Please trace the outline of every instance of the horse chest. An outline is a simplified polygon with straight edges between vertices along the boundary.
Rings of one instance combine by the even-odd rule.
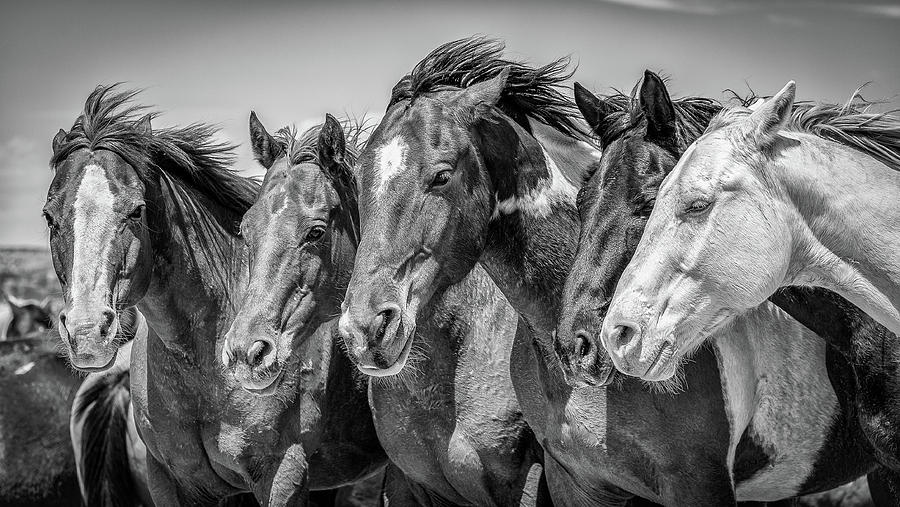
[[[829,436],[829,430],[837,414],[837,399],[825,370],[825,341],[805,330],[768,304],[743,319],[738,319],[715,340],[726,410],[732,428],[729,460],[734,470],[738,499],[773,500],[796,494],[812,472],[818,455]]]

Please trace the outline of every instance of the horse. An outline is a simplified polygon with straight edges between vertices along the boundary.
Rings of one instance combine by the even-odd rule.
[[[834,487],[872,469],[874,451],[866,442],[856,416],[853,390],[844,379],[853,374],[845,357],[769,303],[742,318],[735,326],[717,334],[700,355],[715,355],[722,377],[722,387],[731,426],[731,459],[739,499],[766,484],[776,484],[780,496],[796,496]],[[575,96],[580,110],[600,141],[603,152],[600,166],[586,176],[577,201],[582,225],[578,251],[564,290],[563,309],[556,335],[556,348],[569,381],[581,385],[598,385],[608,382],[612,364],[597,336],[616,283],[636,247],[654,203],[658,187],[671,170],[686,146],[695,140],[722,106],[707,98],[690,97],[672,101],[661,78],[647,70],[635,97],[618,94],[599,98],[576,83]],[[821,336],[842,331],[836,325],[830,330],[802,322]],[[689,377],[681,377],[690,387],[694,385]]]
[[[360,219],[354,166],[357,160],[356,129],[343,127],[330,114],[321,128],[313,128],[297,138],[285,128],[272,137],[254,115],[250,118],[254,154],[267,171],[260,197],[241,223],[252,260],[251,281],[242,306],[229,333],[224,360],[248,389],[275,391],[297,375],[311,376],[310,364],[331,360],[334,379],[354,379],[348,368],[368,380],[338,349],[341,342],[332,334],[358,250]],[[368,395],[372,413],[365,422],[373,425],[392,464],[385,478],[385,495],[391,504],[444,504],[510,505],[519,501],[538,447],[512,399],[503,344],[513,338],[509,326],[515,324],[511,310],[484,278],[475,277],[465,290],[446,295],[431,319],[423,319],[420,335],[429,341],[414,352],[420,370],[397,380],[373,378],[355,386],[328,385],[327,393],[342,403]],[[325,406],[322,414],[346,415]]]
[[[256,160],[267,170],[258,198],[243,217],[240,225],[250,261],[249,281],[225,340],[221,358],[223,365],[243,388],[256,396],[254,411],[249,423],[260,428],[254,433],[255,446],[265,446],[271,453],[293,457],[293,470],[278,480],[290,483],[303,500],[310,489],[326,489],[358,481],[378,471],[388,462],[377,436],[367,398],[366,381],[343,353],[334,332],[335,319],[356,250],[355,185],[351,168],[357,152],[355,140],[360,130],[348,124],[347,133],[334,117],[327,116],[324,125],[310,129],[297,138],[287,127],[271,136],[253,112],[250,116],[250,137]]]
[[[482,264],[522,317],[512,352],[513,383],[527,420],[543,446],[546,475],[554,501],[566,505],[620,505],[634,495],[665,504],[734,505],[733,469],[759,469],[753,447],[732,466],[728,450],[733,448],[716,359],[712,354],[701,356],[686,369],[689,388],[675,396],[630,379],[614,387],[569,387],[550,339],[557,322],[563,284],[574,256],[579,226],[573,180],[598,161],[599,150],[582,141],[575,104],[560,94],[561,83],[567,79],[564,60],[536,69],[501,58],[501,45],[481,39],[466,39],[437,48],[395,87],[391,104],[360,159],[362,244],[379,253],[374,260],[357,259],[347,296],[346,320],[354,327],[342,331],[350,349],[371,368],[398,369],[415,304]],[[775,485],[748,484],[757,488],[746,499],[773,500],[784,497]],[[535,126],[543,120],[556,137]],[[374,275],[387,268],[390,277]],[[560,152],[558,138],[568,141]]]
[[[0,450],[0,501],[1,505],[76,507],[81,505],[74,456],[68,442],[68,410],[81,379],[72,374],[65,361],[59,357],[54,340],[44,332],[33,338],[14,339],[0,342]]]
[[[255,447],[256,428],[250,423],[260,400],[224,373],[219,359],[246,268],[238,226],[260,187],[254,180],[239,176],[231,167],[232,147],[215,141],[216,128],[202,124],[152,131],[151,120],[156,114],[132,103],[136,92],[122,91],[116,86],[99,86],[87,98],[84,109],[69,132],[61,131],[54,137],[51,164],[55,171],[44,212],[50,230],[51,257],[65,296],[65,309],[60,315],[60,335],[73,367],[89,371],[106,370],[114,363],[120,342],[119,312],[134,305],[147,320],[148,333],[134,337],[130,373],[135,422],[147,449],[147,472],[150,495],[157,505],[214,505],[219,502],[278,504],[288,497],[292,484],[274,483],[282,465],[289,471],[293,466],[293,456],[269,454],[265,446]]]
[[[900,239],[896,234],[900,211],[895,204],[900,193],[900,118],[863,111],[867,103],[856,93],[846,105],[804,103],[794,107],[795,86],[791,81],[776,95],[753,109],[739,106],[724,109],[683,155],[659,192],[657,203],[633,258],[620,279],[600,336],[620,370],[650,380],[665,379],[680,361],[738,313],[757,306],[783,285],[820,286],[838,293],[897,335],[900,331],[900,257],[895,251]]]
[[[50,313],[48,301],[39,301],[31,299],[20,299],[0,289],[0,341],[25,337],[29,334],[42,331],[53,327],[53,320]]]

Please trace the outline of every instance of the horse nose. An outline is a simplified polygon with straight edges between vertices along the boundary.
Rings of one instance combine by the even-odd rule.
[[[255,340],[248,348],[246,352],[247,363],[252,368],[257,368],[261,366],[270,366],[274,361],[274,356],[275,348],[272,343],[266,340]]]

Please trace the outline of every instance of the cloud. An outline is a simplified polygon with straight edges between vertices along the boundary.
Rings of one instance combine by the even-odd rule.
[[[721,6],[713,2],[701,0],[599,0],[602,2],[627,6],[642,9],[705,14],[716,14],[722,11]]]
[[[41,217],[41,209],[51,178],[51,172],[48,167],[49,151],[49,140],[44,150],[38,141],[20,136],[14,136],[0,142],[0,190],[0,244],[29,245],[46,245],[46,227]]]
[[[760,12],[769,14],[769,20],[776,23],[789,20],[780,16],[772,11],[813,11],[817,9],[829,9],[855,13],[862,15],[895,19],[900,19],[900,6],[893,4],[848,2],[844,0],[815,0],[786,3],[776,0],[597,0],[601,2],[627,6],[639,9],[656,10],[693,14],[716,15],[725,13],[746,11],[751,12]],[[796,16],[791,18],[789,22],[796,25],[796,21],[802,19]]]

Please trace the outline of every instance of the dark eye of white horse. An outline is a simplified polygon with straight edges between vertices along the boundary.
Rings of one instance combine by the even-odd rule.
[[[435,174],[430,185],[433,188],[440,187],[446,184],[450,181],[452,174],[450,170],[442,170]]]
[[[687,213],[696,214],[701,213],[710,207],[711,203],[712,202],[701,199],[692,201],[686,210]]]
[[[325,228],[321,225],[317,225],[312,228],[307,234],[306,241],[315,241],[319,239],[324,236],[325,232]]]

